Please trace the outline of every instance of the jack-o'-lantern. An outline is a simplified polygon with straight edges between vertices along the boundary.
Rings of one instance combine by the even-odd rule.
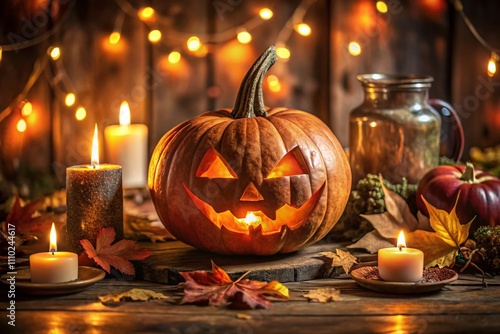
[[[266,110],[262,97],[262,82],[264,75],[277,58],[274,47],[270,47],[259,58],[244,78],[233,110],[225,109],[205,113],[178,125],[163,136],[154,150],[149,169],[148,184],[153,202],[160,218],[167,229],[180,240],[197,248],[223,254],[247,254],[266,255],[291,252],[315,242],[324,237],[336,223],[344,209],[350,193],[351,177],[350,168],[341,145],[331,131],[321,120],[309,113],[292,109],[279,108]]]

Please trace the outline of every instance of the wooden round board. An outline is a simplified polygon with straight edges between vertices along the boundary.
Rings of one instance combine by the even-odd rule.
[[[202,270],[211,271],[211,261],[226,271],[233,280],[250,271],[246,278],[264,281],[276,280],[283,282],[303,281],[307,280],[330,277],[332,273],[330,266],[318,253],[322,252],[335,251],[339,244],[325,243],[318,243],[293,253],[287,254],[278,254],[271,256],[226,256],[198,250],[179,241],[171,241],[163,243],[149,244],[147,248],[152,251],[152,255],[146,259],[135,263],[138,275],[143,279],[156,282],[170,284],[175,284],[184,281],[179,272]]]

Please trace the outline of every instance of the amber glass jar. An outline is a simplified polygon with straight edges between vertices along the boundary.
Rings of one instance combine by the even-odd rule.
[[[381,74],[364,74],[357,77],[362,85],[364,92],[364,102],[350,113],[349,122],[349,146],[350,162],[353,175],[353,184],[355,184],[368,173],[381,174],[386,179],[392,182],[400,182],[402,177],[406,177],[410,183],[417,183],[426,171],[438,165],[440,148],[441,115],[429,104],[429,89],[434,78],[427,76],[401,76]]]

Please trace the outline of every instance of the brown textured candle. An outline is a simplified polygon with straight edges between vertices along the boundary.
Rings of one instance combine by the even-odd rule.
[[[87,239],[95,246],[96,237],[100,230],[105,227],[113,227],[116,233],[116,241],[123,238],[123,202],[122,179],[122,170],[121,166],[108,164],[99,164],[95,165],[80,165],[67,168],[66,188],[67,204],[67,248],[71,251],[78,253],[84,252],[79,240]]]

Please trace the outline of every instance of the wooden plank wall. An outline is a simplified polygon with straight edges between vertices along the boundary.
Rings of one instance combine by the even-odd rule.
[[[37,109],[28,120],[28,130],[22,135],[14,129],[21,112],[17,110],[0,123],[0,172],[8,179],[20,172],[13,161],[22,157],[21,165],[54,174],[63,185],[66,166],[88,162],[90,158],[90,142],[94,124],[98,123],[101,133],[106,125],[118,123],[119,104],[126,99],[130,104],[133,123],[147,123],[150,131],[150,152],[160,137],[175,125],[208,110],[218,108],[232,108],[241,79],[255,58],[270,44],[274,44],[280,31],[301,1],[258,0],[254,1],[141,0],[89,1],[59,0],[63,5],[59,14],[70,8],[69,17],[55,35],[30,48],[17,52],[4,52],[0,67],[0,111],[4,109],[22,89],[35,61],[41,57],[50,45],[60,45],[63,53],[59,63],[53,61],[27,96]],[[477,43],[458,16],[445,0],[425,1],[389,1],[389,12],[383,15],[376,12],[374,0],[315,0],[303,19],[313,28],[312,36],[304,37],[292,32],[287,44],[292,54],[288,62],[278,61],[270,72],[280,78],[281,92],[272,92],[264,85],[265,103],[272,107],[285,106],[308,111],[317,115],[329,124],[344,146],[348,145],[347,121],[349,112],[362,101],[361,87],[355,78],[357,74],[373,72],[428,74],[436,78],[430,96],[449,99],[458,107],[475,94],[475,87],[486,77],[485,68],[489,53]],[[472,113],[462,115],[467,139],[466,147],[493,145],[500,142],[499,89],[495,87],[488,98],[480,101]],[[0,3],[0,43],[8,44],[7,33],[22,31],[24,22],[34,22],[36,13],[50,1],[27,1],[22,4],[11,0]],[[500,17],[493,0],[482,0],[476,5],[464,0],[466,11],[480,32],[494,45],[500,45],[495,25]],[[272,8],[274,17],[251,30],[253,41],[243,46],[235,40],[236,30],[254,17],[262,6]],[[163,18],[146,26],[129,9],[152,5]],[[207,55],[201,58],[186,51],[185,41],[191,35],[200,36],[207,46]],[[107,38],[119,20],[123,20],[122,37],[117,46],[111,48]],[[147,33],[155,27],[163,32],[162,41],[154,46],[147,41]],[[362,54],[354,58],[346,50],[348,43],[355,40],[362,45]],[[67,91],[77,92],[76,107],[66,107],[62,100]],[[165,57],[173,50],[181,51],[183,57],[178,65],[170,65]],[[87,118],[80,122],[75,119],[74,112],[80,104],[87,109]],[[59,16],[54,16],[53,22],[41,24],[38,35],[58,22]]]

